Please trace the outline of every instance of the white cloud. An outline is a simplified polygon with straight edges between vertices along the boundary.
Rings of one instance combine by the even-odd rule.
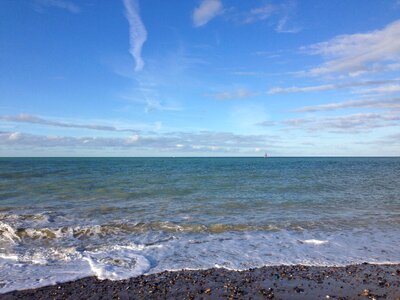
[[[108,131],[129,132],[138,132],[138,130],[129,128],[117,128],[113,126],[106,125],[90,124],[80,124],[68,122],[65,122],[54,120],[45,119],[40,117],[27,114],[18,114],[20,115],[8,116],[4,116],[0,115],[0,121],[3,121],[17,123],[25,123],[41,125],[56,127],[66,128],[87,129],[101,131]]]
[[[221,0],[202,0],[202,1],[198,7],[196,7],[193,13],[192,17],[194,26],[198,27],[202,26],[206,24],[211,20],[218,15],[222,13],[223,7]]]
[[[385,85],[367,89],[362,90],[357,93],[368,94],[372,93],[383,94],[387,94],[396,93],[400,92],[400,85],[398,84],[388,84],[390,85]]]
[[[338,133],[351,133],[363,131],[369,131],[378,128],[383,127],[396,126],[400,125],[400,115],[396,114],[361,113],[353,114],[352,115],[338,116],[314,118],[302,118],[285,120],[283,123],[291,127],[296,127],[296,129],[304,129],[310,131],[322,131],[326,130]]]
[[[312,55],[322,55],[326,60],[323,64],[306,72],[306,74],[317,76],[335,73],[344,74],[350,76],[356,76],[377,69],[383,70],[392,69],[393,63],[398,64],[400,61],[400,20],[387,25],[384,29],[361,33],[342,35],[338,36],[328,41],[315,44],[307,47],[302,47],[303,50]]]
[[[16,141],[21,137],[21,133],[17,132],[12,132],[14,133],[9,134],[8,139],[11,141]]]
[[[130,143],[135,143],[139,141],[140,136],[136,134],[133,135],[127,138],[127,142]]]
[[[311,106],[307,106],[299,108],[294,111],[298,112],[308,112],[327,111],[331,111],[340,109],[351,108],[400,108],[400,98],[394,98],[392,99],[379,99],[355,100],[333,103],[326,104]]]
[[[37,0],[36,3],[38,5],[39,13],[43,7],[53,7],[63,9],[68,11],[72,13],[78,13],[81,11],[78,5],[77,5],[71,1],[63,0]]]
[[[381,87],[377,87],[376,91],[394,90],[393,84],[389,87],[388,83],[396,83],[400,80],[377,80],[375,81],[368,81],[354,82],[340,83],[320,85],[299,87],[295,86],[286,88],[278,87],[271,88],[268,92],[268,94],[275,94],[292,93],[315,92],[332,90],[352,88],[357,87],[361,87],[377,85],[384,85]],[[400,85],[395,85],[396,88]]]
[[[123,0],[125,8],[125,13],[129,24],[130,40],[130,52],[135,61],[136,65],[135,67],[135,71],[139,71],[143,69],[144,65],[144,62],[141,54],[143,45],[147,39],[147,32],[139,14],[139,9],[137,0]]]
[[[300,87],[296,87],[296,86],[284,88],[280,87],[276,87],[272,88],[268,91],[268,94],[277,94],[292,93],[309,92],[324,91],[336,89],[338,88],[338,85],[332,84],[327,84],[325,85],[310,86]]]
[[[193,152],[200,151],[215,151],[224,152],[228,151],[239,152],[253,152],[255,148],[275,147],[276,143],[276,138],[264,135],[242,135],[226,132],[218,132],[203,131],[199,132],[167,132],[162,135],[144,136],[140,136],[136,134],[126,137],[85,137],[49,136],[32,134],[15,132],[0,132],[0,149],[2,145],[9,149],[12,147],[29,147],[29,149],[62,147],[78,149],[87,148],[91,148],[144,149],[160,152],[165,151]]]

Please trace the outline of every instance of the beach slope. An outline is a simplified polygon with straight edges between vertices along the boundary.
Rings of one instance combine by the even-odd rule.
[[[0,296],[1,299],[400,299],[400,264],[377,265],[364,263],[360,265],[354,265],[343,267],[297,266],[271,266],[241,271],[234,271],[216,268],[205,270],[185,270],[147,275],[120,281],[100,280],[94,277],[89,277],[74,281],[36,289],[10,292]]]

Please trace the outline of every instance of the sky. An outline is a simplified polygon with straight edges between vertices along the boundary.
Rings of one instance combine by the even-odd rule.
[[[328,1],[312,0],[112,0],[1,0],[0,6],[0,156],[263,156],[265,152],[272,156],[400,156],[400,0],[332,0]]]

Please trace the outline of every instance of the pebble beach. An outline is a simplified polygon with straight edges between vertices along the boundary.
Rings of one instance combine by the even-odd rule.
[[[298,265],[292,266],[271,266],[252,269],[244,271],[235,271],[218,268],[203,270],[195,270],[167,271],[155,274],[141,276],[122,281],[100,280],[94,277],[89,277],[74,281],[30,290],[15,291],[0,295],[0,299],[135,299],[339,299],[400,299],[400,264],[377,265],[365,263],[343,267],[319,267]]]

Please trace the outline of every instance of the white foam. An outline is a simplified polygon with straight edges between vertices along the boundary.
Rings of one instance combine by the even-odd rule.
[[[101,279],[120,280],[125,279],[143,274],[150,269],[150,262],[143,256],[129,250],[122,251],[92,252],[87,253],[83,259],[87,261],[94,275]]]
[[[400,261],[400,253],[397,248],[400,243],[400,230],[381,231],[366,229],[361,231],[320,232],[298,231],[275,231],[225,232],[216,234],[204,233],[174,233],[146,232],[125,237],[118,243],[115,239],[99,238],[89,240],[84,247],[84,241],[73,238],[61,246],[44,246],[48,243],[57,243],[61,240],[35,240],[33,245],[44,243],[44,245],[25,248],[23,243],[3,253],[0,247],[0,281],[8,282],[0,288],[0,293],[18,288],[29,288],[94,275],[101,279],[119,280],[140,275],[161,272],[167,270],[221,268],[233,270],[240,270],[269,265],[288,265],[297,264],[327,266],[338,266],[365,262],[374,263],[395,263]]]
[[[114,245],[109,249],[120,250],[131,250],[142,251],[146,249],[161,248],[163,247],[163,245],[157,244],[152,245],[138,244],[134,243],[130,243],[127,245]]]
[[[20,290],[30,288],[35,288],[49,285],[53,285],[59,282],[71,281],[74,280],[92,275],[91,271],[87,264],[87,263],[78,260],[73,263],[69,264],[51,263],[43,265],[34,264],[12,263],[7,263],[0,259],[0,294],[14,290]]]
[[[0,241],[6,241],[13,243],[11,244],[15,244],[20,241],[20,238],[18,237],[14,228],[8,224],[0,221]]]
[[[18,261],[18,255],[14,254],[12,254],[0,253],[0,258],[2,259],[9,260]]]
[[[320,245],[326,244],[329,242],[326,240],[310,239],[306,240],[303,240],[299,242],[307,244]]]

